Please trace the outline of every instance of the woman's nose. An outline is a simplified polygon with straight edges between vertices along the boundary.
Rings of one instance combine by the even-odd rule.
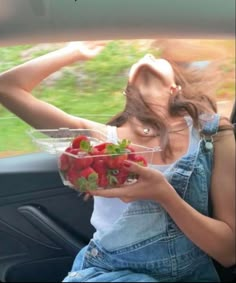
[[[150,60],[151,59],[152,60],[156,60],[156,59],[153,55],[148,53],[149,54],[147,54],[143,57]]]

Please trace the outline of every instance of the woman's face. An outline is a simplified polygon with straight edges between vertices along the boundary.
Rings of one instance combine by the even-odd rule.
[[[167,60],[163,59],[156,59],[153,55],[149,54],[147,54],[131,67],[129,75],[129,83],[135,83],[135,82],[139,75],[141,69],[142,70],[145,66],[145,69],[149,68],[152,72],[152,73],[156,74],[157,78],[160,80],[163,85],[163,87],[169,88],[173,85],[175,84],[174,77],[174,73],[173,69],[171,65]]]
[[[151,54],[147,54],[131,67],[129,75],[129,84],[134,86],[137,90],[138,89],[144,100],[155,110],[160,111],[160,106],[165,109],[167,107],[170,95],[171,95],[171,87],[175,86],[174,76],[174,72],[172,67],[170,63],[163,59],[157,59],[153,56]]]

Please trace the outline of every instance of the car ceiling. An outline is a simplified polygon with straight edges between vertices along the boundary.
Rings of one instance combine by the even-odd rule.
[[[170,0],[0,0],[0,46],[30,43],[54,42],[80,40],[132,39],[146,38],[234,38],[235,34],[235,0],[180,0],[176,1]]]

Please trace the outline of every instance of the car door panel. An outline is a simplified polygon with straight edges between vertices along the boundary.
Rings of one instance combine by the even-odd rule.
[[[17,277],[17,281],[34,281],[38,279],[43,282],[52,279],[62,280],[70,268],[76,254],[88,241],[94,232],[93,227],[89,224],[93,203],[92,199],[86,202],[74,191],[69,189],[63,185],[57,170],[56,158],[52,155],[40,153],[0,159],[0,274],[0,281],[14,282]]]

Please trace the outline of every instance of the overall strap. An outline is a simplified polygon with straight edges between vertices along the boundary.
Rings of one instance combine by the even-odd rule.
[[[201,114],[199,118],[200,119],[201,127],[201,135],[205,143],[205,147],[208,151],[209,150],[213,149],[213,137],[216,133],[217,135],[220,119],[220,115],[218,114]]]
[[[203,140],[203,146],[204,150],[209,152],[213,151],[213,137],[216,133],[217,135],[220,119],[220,115],[218,114],[208,115],[208,117],[207,118],[205,113],[204,116],[200,116],[200,119],[202,119],[202,128],[201,133]],[[213,207],[210,194],[209,193],[208,200],[208,215],[211,216],[212,216],[213,212]]]
[[[202,128],[201,133],[206,136],[212,136],[216,134],[218,130],[220,118],[220,115],[218,114],[201,114],[199,118],[200,119]]]

